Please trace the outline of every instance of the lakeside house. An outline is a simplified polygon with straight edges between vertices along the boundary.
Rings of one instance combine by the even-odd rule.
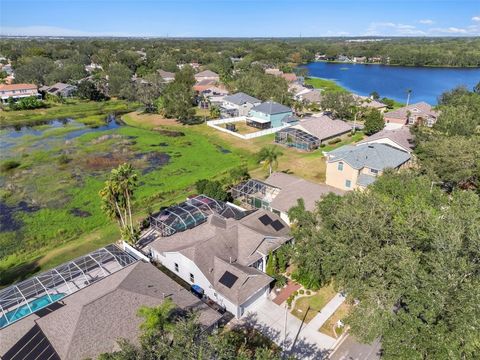
[[[302,119],[295,125],[291,127],[283,129],[277,132],[275,136],[275,142],[289,147],[293,147],[301,150],[312,151],[318,148],[323,142],[348,134],[352,131],[352,126],[344,120],[336,119],[331,119],[328,115],[323,115],[319,117],[311,117]]]
[[[119,350],[117,340],[124,338],[135,344],[139,344],[140,326],[143,320],[136,314],[141,306],[156,307],[163,303],[168,296],[181,311],[198,311],[200,323],[205,330],[212,329],[222,316],[151,264],[137,260],[113,244],[100,249],[4,289],[0,290],[0,357],[4,360],[62,359],[77,360],[96,358],[103,353]]]
[[[175,77],[175,73],[162,70],[163,69],[158,69],[157,72],[163,80],[167,83],[174,81]]]
[[[280,172],[275,172],[263,181],[255,179],[250,179],[236,186],[232,190],[232,195],[235,200],[240,202],[245,207],[249,209],[265,209],[278,215],[285,223],[290,224],[290,220],[288,216],[288,210],[297,204],[298,199],[302,199],[306,210],[311,211],[315,210],[316,202],[329,193],[333,193],[340,195],[344,194],[344,191],[328,185],[314,183],[299,177],[293,175]]]
[[[372,108],[377,110],[383,113],[387,111],[388,109],[387,105],[379,101],[374,99],[371,97],[358,95],[356,94],[352,94],[358,105],[365,108]]]
[[[227,117],[246,116],[252,108],[261,104],[261,100],[260,100],[242,92],[240,92],[224,97],[223,100],[222,105],[220,109],[223,117]]]
[[[263,210],[247,211],[232,204],[220,202],[201,195],[152,216],[152,228],[154,232],[154,240],[144,247],[144,251],[155,261],[160,263],[189,284],[195,292],[215,302],[238,318],[245,314],[268,296],[273,279],[265,273],[268,256],[286,243],[292,240],[289,227],[279,216]]]
[[[280,127],[286,124],[298,121],[297,119],[293,117],[293,113],[292,109],[284,105],[277,103],[273,101],[267,101],[255,106],[251,108],[248,114],[246,121],[247,125],[260,129],[264,129]]]
[[[408,166],[411,158],[410,153],[384,143],[371,143],[354,146],[350,145],[346,145],[326,153],[327,162],[326,173],[326,184],[344,190],[363,189],[374,182],[387,168],[398,169]]]
[[[197,82],[198,83],[202,81],[209,80],[209,81],[218,82],[220,81],[219,75],[214,72],[210,70],[204,70],[194,75],[195,79]]]
[[[36,97],[37,99],[41,99],[41,95],[38,91],[37,85],[33,84],[0,84],[0,92],[1,100],[3,104],[7,104],[11,97],[14,101],[18,101],[20,99],[28,97]]]
[[[47,94],[51,94],[51,95],[64,97],[64,98],[73,96],[77,90],[77,86],[69,84],[58,82],[51,86],[42,86],[39,90],[44,93]]]
[[[357,143],[357,145],[363,144],[367,144],[380,143],[389,145],[405,152],[412,153],[414,145],[414,137],[410,131],[409,127],[400,127],[402,128],[392,130],[384,129],[379,132],[372,135]]]
[[[420,102],[403,107],[393,111],[387,112],[383,115],[386,123],[392,123],[404,125],[415,125],[432,127],[436,123],[439,113],[438,111],[433,110],[432,106],[425,102]]]

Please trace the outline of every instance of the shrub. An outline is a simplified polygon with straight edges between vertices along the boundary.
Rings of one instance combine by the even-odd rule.
[[[341,142],[341,138],[336,138],[328,142],[329,145],[336,144],[340,142]]]
[[[280,274],[279,274],[274,277],[275,279],[275,285],[278,287],[282,287],[286,285],[288,279],[284,276]]]
[[[290,308],[292,304],[293,300],[293,298],[291,295],[286,301],[288,307]]]
[[[294,291],[296,292],[293,292],[292,296],[295,297],[298,295],[298,291]]]
[[[320,148],[324,148],[326,145],[327,144],[324,143],[320,144]]]
[[[300,295],[304,295],[305,291],[302,289],[300,289],[299,292]]]
[[[3,172],[5,172],[19,167],[21,164],[20,162],[13,160],[7,160],[1,164],[0,169]]]
[[[72,160],[65,154],[61,154],[58,158],[58,163],[61,165],[63,165],[68,163]]]
[[[306,295],[309,295],[307,296],[311,295],[311,291],[310,290],[306,290]]]

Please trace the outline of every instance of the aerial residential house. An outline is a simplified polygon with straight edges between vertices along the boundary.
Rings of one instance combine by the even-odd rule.
[[[159,69],[158,71],[157,69],[158,74],[161,76],[164,81],[168,83],[174,81],[175,77],[175,73],[162,70],[163,69]]]
[[[367,59],[365,56],[362,56],[358,57],[353,57],[353,62],[356,63],[364,63],[368,60]]]
[[[200,324],[207,330],[215,325],[222,316],[213,310],[195,296],[152,265],[138,260],[114,245],[109,245],[103,248],[11,286],[0,290],[0,357],[4,360],[62,359],[69,360],[79,360],[98,357],[101,353],[112,352],[119,350],[118,340],[124,338],[138,345],[142,319],[136,315],[141,306],[156,307],[163,303],[167,297],[182,311],[198,311]]]
[[[371,143],[354,146],[350,145],[343,146],[327,153],[326,184],[344,190],[363,189],[374,182],[387,168],[396,169],[407,167],[411,158],[410,154],[395,147],[381,143]]]
[[[283,78],[289,83],[296,82],[298,79],[295,73],[282,73],[281,76]]]
[[[64,98],[73,96],[77,90],[77,86],[69,84],[59,82],[51,86],[44,86],[39,89],[42,92],[46,94],[50,94],[52,95],[64,97]]]
[[[89,73],[91,73],[97,70],[103,70],[103,67],[100,65],[93,62],[90,64],[85,66],[85,70]]]
[[[377,110],[383,113],[387,111],[388,109],[387,105],[381,102],[370,97],[357,95],[358,94],[353,94],[353,96],[359,106],[366,108],[372,108]]]
[[[249,95],[242,92],[239,92],[225,97],[224,96],[221,108],[221,112],[223,117],[229,117],[244,116],[248,115],[249,111],[254,107],[261,104],[261,100],[255,98]]]
[[[283,71],[282,71],[277,68],[267,68],[266,70],[265,68],[265,73],[268,74],[276,76],[282,76],[284,74]]]
[[[293,147],[301,150],[312,151],[318,148],[323,143],[334,138],[340,137],[351,132],[353,127],[348,123],[342,120],[336,119],[332,119],[325,115],[318,117],[311,117],[300,120],[297,124],[291,127],[283,129],[277,132],[275,136],[275,142],[289,147]]]
[[[403,151],[410,153],[412,153],[414,145],[414,138],[410,131],[409,127],[400,127],[402,128],[390,130],[384,129],[379,132],[374,134],[359,142],[358,144],[368,144],[379,143],[386,144]]]
[[[20,99],[28,97],[35,97],[41,100],[41,94],[39,93],[35,84],[0,84],[0,94],[3,105],[7,103],[11,97],[14,101],[18,101]]]
[[[207,108],[212,105],[217,106],[221,108],[225,97],[229,94],[228,90],[222,86],[210,85],[201,91],[199,91],[199,95],[202,99],[201,102],[207,102],[207,106],[202,106],[203,108]]]
[[[198,83],[202,81],[207,80],[215,82],[219,82],[219,75],[214,72],[209,70],[205,70],[195,74],[194,76],[196,81]]]
[[[284,244],[292,240],[287,224],[276,215],[263,210],[247,212],[240,208],[213,200],[203,196],[199,196],[177,206],[167,209],[152,217],[152,227],[159,236],[144,248],[154,260],[160,263],[192,286],[192,290],[218,304],[238,318],[254,308],[256,304],[268,296],[273,279],[265,273],[268,256]]]
[[[4,65],[0,64],[0,71],[2,71],[6,73],[8,75],[13,75],[14,73],[13,68],[11,64],[6,64]]]
[[[247,118],[246,123],[250,126],[262,129],[266,129],[271,128],[280,127],[286,124],[293,123],[299,120],[293,117],[293,113],[292,109],[288,107],[278,103],[271,101],[267,101],[250,109]]]
[[[420,102],[418,103],[409,105],[398,109],[393,111],[388,112],[384,114],[384,118],[386,123],[394,123],[404,125],[416,125],[432,127],[436,122],[439,114],[437,111],[433,110],[432,106],[425,102]]]
[[[308,104],[320,104],[322,100],[322,94],[320,90],[316,89],[312,89],[311,91],[306,92],[302,94],[300,94],[299,99],[304,102]]]
[[[328,185],[314,183],[298,177],[280,172],[274,172],[265,181],[251,179],[236,186],[232,189],[232,195],[235,200],[240,202],[245,207],[249,209],[264,209],[279,215],[282,220],[289,224],[291,223],[288,214],[289,209],[296,205],[299,199],[303,200],[306,210],[313,211],[317,202],[323,197],[329,193],[340,195],[344,194],[344,191]]]

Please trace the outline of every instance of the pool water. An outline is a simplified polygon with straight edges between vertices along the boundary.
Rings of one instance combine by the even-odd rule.
[[[0,319],[0,329],[11,323],[21,319],[26,316],[43,308],[63,298],[66,295],[62,293],[63,294],[57,294],[45,295],[32,301],[29,303],[21,306],[16,309],[5,314],[2,313]]]

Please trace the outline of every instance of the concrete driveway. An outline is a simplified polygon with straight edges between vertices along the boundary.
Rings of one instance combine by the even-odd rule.
[[[274,303],[269,298],[261,302],[250,312],[241,319],[243,323],[256,329],[268,337],[282,347],[287,354],[291,354],[300,359],[326,359],[329,352],[335,345],[336,339],[330,337],[304,325],[301,328],[301,321],[290,313],[284,306],[280,306]]]
[[[379,340],[375,340],[372,344],[363,344],[359,342],[351,335],[347,335],[347,336],[338,346],[332,353],[329,358],[331,360],[380,360],[381,356],[380,353],[381,348],[381,344]]]

